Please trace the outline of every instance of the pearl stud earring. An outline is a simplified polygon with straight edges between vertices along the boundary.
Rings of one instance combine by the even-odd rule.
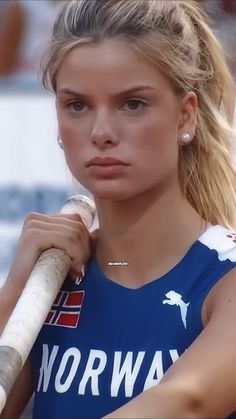
[[[179,141],[181,145],[186,145],[190,143],[191,139],[191,135],[188,133],[182,133],[180,137],[180,140]]]
[[[59,146],[62,150],[63,148],[63,143],[61,138],[59,138],[58,141]]]

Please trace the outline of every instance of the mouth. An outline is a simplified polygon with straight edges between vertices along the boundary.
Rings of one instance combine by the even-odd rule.
[[[94,166],[99,167],[103,167],[118,166],[127,166],[126,164],[122,163],[92,163],[94,164],[89,164],[88,167]]]
[[[103,158],[99,157],[95,157],[86,164],[87,167],[94,166],[104,167],[107,166],[127,166],[128,164],[118,159],[111,157],[107,157]]]
[[[111,178],[118,177],[123,174],[128,165],[115,163],[116,164],[105,164],[107,165],[96,164],[90,165],[88,168],[91,174],[99,178]]]

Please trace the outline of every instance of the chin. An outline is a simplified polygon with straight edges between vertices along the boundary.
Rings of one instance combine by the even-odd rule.
[[[115,201],[119,201],[128,199],[133,197],[137,195],[137,191],[135,194],[134,189],[125,189],[120,186],[121,187],[103,187],[91,187],[91,185],[83,185],[86,189],[90,190],[89,191],[95,198],[99,199]]]
[[[100,199],[114,201],[120,201],[128,199],[131,197],[130,194],[125,194],[120,191],[121,192],[107,191],[93,191],[92,193],[95,198]]]

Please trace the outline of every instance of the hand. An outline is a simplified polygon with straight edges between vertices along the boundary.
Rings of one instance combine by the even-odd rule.
[[[24,223],[21,235],[19,240],[15,259],[8,277],[7,283],[11,277],[14,276],[14,284],[18,278],[17,282],[21,284],[21,289],[23,288],[37,260],[42,252],[51,248],[56,248],[65,250],[71,259],[71,267],[69,276],[75,280],[81,273],[82,266],[86,264],[90,256],[91,250],[92,239],[89,232],[83,222],[81,217],[77,214],[44,215],[39,213],[30,213],[27,217]]]

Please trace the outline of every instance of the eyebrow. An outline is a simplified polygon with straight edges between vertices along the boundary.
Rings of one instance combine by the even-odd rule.
[[[113,95],[115,97],[119,97],[135,93],[136,92],[145,90],[152,91],[157,89],[158,88],[146,85],[143,85],[139,86],[135,86],[131,88]],[[58,92],[60,94],[65,94],[83,97],[85,97],[85,95],[84,95],[79,92],[66,87],[59,89]]]

